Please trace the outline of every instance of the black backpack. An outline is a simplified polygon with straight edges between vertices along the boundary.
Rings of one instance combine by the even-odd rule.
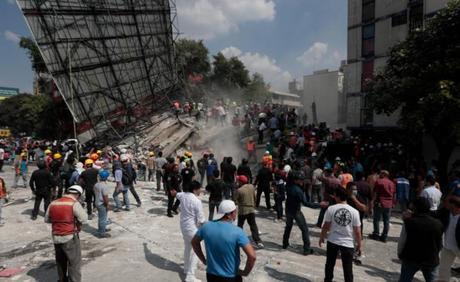
[[[135,177],[133,172],[133,168],[130,166],[123,166],[122,169],[122,184],[128,186],[133,184]]]

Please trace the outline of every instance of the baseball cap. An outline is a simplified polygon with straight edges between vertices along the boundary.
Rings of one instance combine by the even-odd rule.
[[[215,215],[213,220],[219,220],[227,214],[232,212],[236,210],[236,206],[234,202],[230,200],[223,200],[219,205],[218,209],[218,213]]]

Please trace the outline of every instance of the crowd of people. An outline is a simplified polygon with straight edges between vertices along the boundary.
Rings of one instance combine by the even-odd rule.
[[[398,245],[398,255],[402,262],[400,281],[411,281],[418,270],[422,271],[426,281],[449,281],[452,263],[460,254],[460,170],[453,170],[448,187],[441,187],[438,181],[436,163],[425,164],[421,159],[411,157],[405,146],[389,138],[380,139],[362,135],[349,136],[343,129],[330,130],[325,124],[311,125],[293,109],[274,105],[250,104],[232,109],[238,123],[231,123],[241,128],[244,157],[240,164],[234,164],[233,156],[225,156],[220,163],[212,152],[204,152],[195,163],[192,152],[188,151],[175,157],[164,156],[159,148],[145,150],[141,162],[130,149],[90,149],[80,156],[70,147],[54,146],[40,147],[43,153],[31,158],[29,149],[17,145],[14,158],[15,178],[13,187],[18,187],[21,179],[24,187],[29,186],[36,198],[31,217],[35,221],[43,200],[46,221],[51,223],[59,277],[60,281],[81,281],[81,253],[78,233],[82,224],[92,219],[97,210],[99,238],[110,238],[108,214],[113,196],[113,212],[130,211],[130,192],[140,208],[143,204],[135,188],[137,180],[152,182],[152,189],[165,192],[168,201],[165,213],[169,218],[180,213],[180,227],[184,240],[184,265],[185,281],[198,281],[195,276],[198,260],[207,266],[207,281],[240,281],[251,272],[256,260],[256,249],[265,248],[257,224],[257,210],[261,208],[261,199],[264,194],[266,211],[274,213],[276,225],[285,222],[283,238],[281,244],[283,249],[288,249],[294,220],[302,233],[303,255],[312,255],[314,251],[307,222],[302,212],[302,206],[320,210],[315,226],[321,229],[319,247],[327,241],[327,247],[324,281],[332,281],[336,259],[340,253],[345,281],[353,281],[353,263],[360,264],[363,257],[363,226],[365,217],[373,220],[373,231],[367,238],[387,243],[392,212],[395,207],[402,212],[404,222]],[[203,187],[209,196],[209,216],[206,221],[200,197]],[[0,211],[7,194],[5,182],[0,178]],[[29,162],[36,160],[38,169],[27,179]],[[246,266],[240,271],[240,247],[247,256]],[[242,229],[246,221],[250,227],[252,243]],[[206,245],[206,255],[202,251],[201,240]],[[379,229],[383,220],[383,231]]]

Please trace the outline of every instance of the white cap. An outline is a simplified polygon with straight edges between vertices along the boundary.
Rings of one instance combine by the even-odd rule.
[[[218,209],[218,213],[214,216],[214,220],[219,220],[227,214],[228,214],[236,210],[236,206],[234,202],[230,200],[223,200],[219,205]]]
[[[81,195],[82,195],[83,191],[82,187],[78,185],[73,185],[68,188],[68,193],[73,193],[71,194],[77,193]]]
[[[317,155],[316,151],[315,153],[314,151],[311,155],[311,157],[316,157]]]
[[[122,162],[127,161],[128,161],[129,158],[128,157],[126,154],[122,154],[120,157],[120,159]]]
[[[291,167],[289,165],[285,165],[283,169],[284,172],[289,173],[291,171]]]

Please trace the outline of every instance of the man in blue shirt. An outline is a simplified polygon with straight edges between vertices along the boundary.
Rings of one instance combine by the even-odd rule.
[[[398,177],[396,179],[396,183],[397,199],[399,203],[401,210],[404,211],[408,208],[408,206],[410,199],[410,185],[409,180],[405,177],[405,173],[401,171],[401,172],[398,173]]]
[[[246,235],[242,229],[234,225],[233,222],[237,217],[237,209],[235,203],[230,200],[223,200],[219,206],[215,220],[207,223],[198,230],[192,241],[192,246],[199,259],[207,266],[207,282],[233,282],[242,281],[242,276],[248,276],[255,264],[256,258],[255,252]],[[242,248],[248,258],[244,270],[239,270],[240,260],[240,248]],[[201,245],[203,239],[206,247],[206,257],[204,256]]]

